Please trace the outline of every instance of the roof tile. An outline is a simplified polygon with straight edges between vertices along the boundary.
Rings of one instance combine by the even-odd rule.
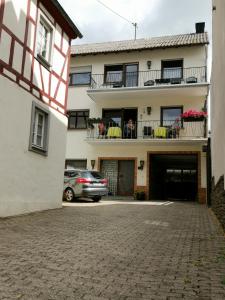
[[[108,42],[101,43],[97,43],[78,45],[73,45],[71,51],[71,55],[81,55],[110,53],[128,51],[145,50],[165,48],[180,47],[196,45],[201,45],[208,44],[209,42],[207,33],[193,33],[189,34],[175,35],[169,36],[155,37],[146,39],[128,40]]]

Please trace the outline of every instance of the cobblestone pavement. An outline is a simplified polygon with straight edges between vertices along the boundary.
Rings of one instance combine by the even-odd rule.
[[[0,299],[47,299],[103,300],[108,299],[122,300],[157,299],[187,299],[214,300],[225,299],[225,240],[222,232],[216,221],[206,207],[191,203],[162,203],[162,205],[127,204],[107,203],[80,206],[80,203],[58,210],[49,211],[30,215],[0,220]]]

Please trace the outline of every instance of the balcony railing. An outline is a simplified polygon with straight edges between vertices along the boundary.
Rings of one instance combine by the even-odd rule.
[[[104,74],[92,74],[91,83],[91,89],[119,88],[130,87],[151,87],[163,85],[172,85],[187,84],[206,83],[207,79],[207,67],[205,66],[203,67],[181,68],[165,68],[161,70],[155,70],[132,72],[124,72],[120,71],[116,72],[115,71]]]
[[[196,121],[186,122],[178,120],[172,121],[164,121],[163,123],[159,120],[153,120],[149,121],[142,121],[134,122],[131,124],[127,122],[122,123],[118,123],[111,121],[107,121],[95,123],[90,124],[88,128],[87,135],[87,140],[105,140],[112,141],[116,139],[130,139],[134,140],[147,139],[171,139],[182,140],[199,139],[206,138],[207,130],[206,120],[202,121]]]

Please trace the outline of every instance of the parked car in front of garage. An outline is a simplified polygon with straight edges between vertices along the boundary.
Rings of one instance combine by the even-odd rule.
[[[107,181],[99,172],[95,171],[84,170],[76,169],[69,170],[65,170],[64,175],[64,188],[63,197],[65,200],[70,202],[77,198],[85,197],[93,199],[93,201],[97,202],[101,200],[101,197],[108,194]]]

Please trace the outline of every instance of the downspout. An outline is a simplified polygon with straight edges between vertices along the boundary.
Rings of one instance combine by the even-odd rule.
[[[211,207],[211,200],[212,182],[212,170],[211,153],[211,139],[209,136],[208,141],[206,156],[206,160],[207,180],[207,203],[208,207]]]

